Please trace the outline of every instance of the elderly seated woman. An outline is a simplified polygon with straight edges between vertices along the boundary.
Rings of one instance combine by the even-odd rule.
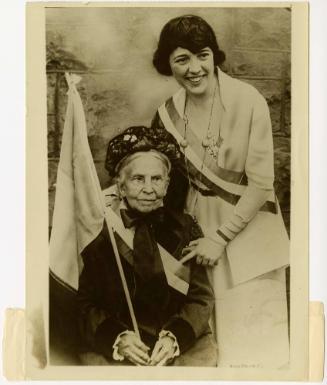
[[[197,264],[192,260],[182,264],[182,250],[191,242],[203,236],[200,228],[191,216],[172,210],[165,206],[164,201],[169,184],[169,176],[172,169],[183,161],[176,140],[165,130],[159,131],[154,135],[153,131],[142,127],[131,127],[110,141],[107,154],[106,168],[116,181],[116,185],[107,191],[108,205],[111,212],[115,217],[115,223],[120,223],[120,231],[114,228],[116,241],[139,330],[140,338],[133,330],[132,321],[107,228],[83,251],[84,268],[80,277],[78,294],[79,314],[79,321],[84,342],[83,350],[80,356],[83,363],[90,365],[139,365],[216,366],[217,352],[209,324],[214,302],[213,293],[205,267]],[[124,241],[131,235],[132,245]]]

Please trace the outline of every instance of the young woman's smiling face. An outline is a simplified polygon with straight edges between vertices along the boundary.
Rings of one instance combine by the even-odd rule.
[[[178,47],[170,55],[169,61],[172,73],[178,83],[189,93],[195,95],[201,95],[209,92],[210,88],[213,83],[215,66],[214,65],[214,59],[212,50],[208,47],[204,48],[197,53],[193,53],[187,49]]]

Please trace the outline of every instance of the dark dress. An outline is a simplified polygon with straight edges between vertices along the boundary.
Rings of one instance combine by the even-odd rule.
[[[189,262],[190,274],[189,290],[186,296],[169,286],[163,288],[166,292],[165,300],[160,300],[160,293],[153,293],[152,299],[148,294],[142,296],[142,282],[133,268],[133,261],[124,254],[133,253],[126,247],[119,247],[122,264],[131,296],[136,317],[140,331],[141,339],[152,349],[162,329],[171,331],[177,338],[182,357],[188,351],[196,350],[196,343],[201,337],[211,335],[209,323],[213,308],[214,300],[213,290],[209,282],[207,270],[193,261]],[[105,357],[108,362],[112,361],[113,345],[118,334],[126,330],[133,330],[132,324],[112,247],[109,238],[108,232],[105,227],[97,238],[83,251],[84,268],[80,277],[78,295],[79,323],[84,345],[82,351],[87,352],[95,352]],[[156,240],[162,246],[176,259],[180,259],[182,250],[190,241],[203,236],[200,228],[191,216],[166,209],[162,221],[153,225]],[[119,246],[123,241],[115,234]]]

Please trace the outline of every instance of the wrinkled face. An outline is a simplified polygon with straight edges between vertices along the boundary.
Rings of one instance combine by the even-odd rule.
[[[212,50],[207,46],[195,54],[188,50],[180,47],[178,47],[170,55],[169,61],[172,73],[176,80],[189,94],[200,95],[208,92],[213,83],[215,66],[214,65],[214,58]]]
[[[148,213],[158,208],[163,205],[163,199],[166,195],[169,182],[168,170],[164,162],[151,152],[145,152],[140,154],[129,162],[120,172],[120,183],[119,183],[121,195],[125,197],[130,207],[142,213]]]

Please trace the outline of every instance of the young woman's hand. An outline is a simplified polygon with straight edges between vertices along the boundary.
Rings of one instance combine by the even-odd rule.
[[[209,238],[200,238],[191,242],[188,246],[183,249],[182,253],[183,257],[179,262],[184,263],[191,259],[196,258],[196,263],[206,266],[212,266],[217,265],[220,257],[222,256],[225,249],[225,245],[219,244],[221,243],[216,242]]]

